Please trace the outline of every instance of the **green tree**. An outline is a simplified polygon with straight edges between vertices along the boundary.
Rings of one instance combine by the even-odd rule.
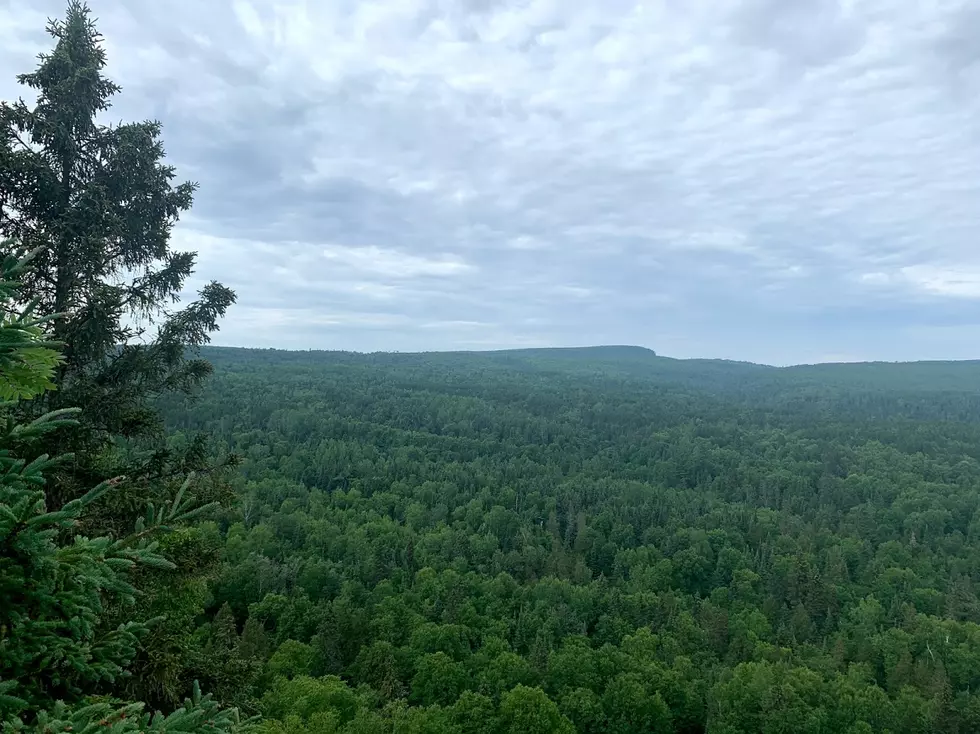
[[[101,38],[83,1],[69,0],[64,19],[52,21],[47,28],[55,43],[33,72],[17,76],[37,97],[31,106],[23,100],[0,104],[0,236],[14,236],[23,249],[37,252],[33,267],[24,277],[21,295],[42,313],[58,313],[52,336],[62,345],[63,357],[51,374],[59,389],[18,407],[25,421],[68,406],[82,409],[73,425],[40,437],[22,456],[74,454],[74,460],[51,468],[44,489],[49,506],[59,506],[85,495],[90,487],[114,478],[119,490],[86,505],[78,521],[89,535],[125,536],[150,502],[158,508],[173,501],[191,472],[199,474],[193,491],[204,505],[233,496],[222,471],[225,461],[214,461],[203,436],[196,437],[179,450],[166,446],[162,421],[154,404],[162,393],[193,390],[211,372],[210,364],[196,355],[235,298],[230,290],[212,281],[192,303],[175,306],[194,267],[195,253],[172,251],[169,238],[180,214],[191,206],[194,183],[174,183],[175,170],[165,163],[158,121],[105,125],[98,121],[120,89],[103,74],[106,60]],[[166,570],[141,569],[134,578],[142,593],[138,610],[110,608],[104,620],[111,626],[133,618],[163,617],[153,628],[135,664],[139,674],[125,684],[129,695],[170,706],[190,690],[195,620],[200,618],[206,596],[204,577],[214,566],[217,550],[212,539],[191,526],[160,539],[174,567]]]
[[[520,684],[525,685],[533,685],[537,676],[529,661],[512,652],[503,652],[488,662],[480,676],[480,692],[496,697]]]
[[[128,702],[99,694],[128,675],[140,639],[147,635],[148,625],[131,621],[107,631],[101,623],[108,604],[131,605],[137,592],[130,579],[137,567],[169,568],[173,565],[159,553],[159,539],[171,525],[193,514],[182,494],[121,539],[77,535],[77,522],[86,508],[119,484],[108,480],[58,509],[49,509],[44,492],[46,474],[71,457],[40,456],[29,462],[16,453],[52,432],[70,427],[78,410],[68,409],[47,413],[26,425],[10,420],[14,402],[0,403],[0,421],[5,428],[0,435],[0,722],[11,731],[85,731],[100,724],[114,732],[141,731],[230,732],[247,729],[235,710],[222,710],[195,687],[192,698],[168,715],[151,715],[143,702]],[[40,330],[45,320],[33,318],[17,307],[19,296],[16,280],[26,263],[6,257],[0,266],[0,382],[5,392],[22,398],[41,395],[49,380],[48,370],[57,362],[57,355]]]
[[[533,688],[519,685],[503,695],[500,705],[501,734],[571,734],[575,731],[573,725],[559,710],[557,705],[539,688]]]
[[[230,606],[225,604],[219,610],[210,624],[205,625],[197,633],[198,662],[196,666],[203,686],[220,701],[236,705],[244,709],[252,707],[251,695],[253,687],[262,669],[261,662],[252,655],[243,654],[247,650],[243,638],[238,635],[236,622]]]
[[[606,730],[606,720],[601,700],[593,691],[585,688],[576,688],[568,690],[561,694],[558,704],[561,711],[574,725],[577,731],[586,734],[598,734]]]
[[[736,666],[729,679],[719,683],[714,692],[715,715],[711,719],[711,726],[720,731],[733,734],[760,732],[764,734],[821,734],[828,731],[829,716],[826,706],[829,702],[826,682],[815,672],[806,668],[764,663],[743,663]]]
[[[401,667],[396,649],[389,642],[377,641],[361,648],[354,663],[350,666],[352,675],[357,681],[366,683],[380,693],[387,700],[392,700],[403,695],[406,687],[403,681]]]
[[[261,700],[262,714],[285,723],[293,715],[303,722],[311,720],[318,714],[330,713],[340,725],[352,720],[364,706],[363,700],[339,678],[335,676],[326,676],[319,678],[312,678],[308,676],[299,676],[292,679],[281,677],[276,678]]]
[[[53,336],[64,345],[64,358],[58,369],[59,391],[38,402],[37,411],[75,405],[83,410],[76,430],[59,433],[60,449],[76,450],[80,464],[53,477],[49,492],[71,500],[116,467],[104,467],[107,436],[143,437],[160,435],[162,425],[152,403],[161,392],[191,389],[211,372],[208,362],[189,356],[188,350],[207,342],[220,317],[234,301],[234,293],[217,283],[206,285],[196,301],[176,310],[171,310],[194,266],[195,253],[171,251],[170,233],[180,214],[191,206],[194,183],[173,184],[175,169],[163,163],[160,123],[149,121],[108,126],[98,123],[98,115],[108,109],[119,87],[103,75],[106,59],[101,38],[83,2],[70,0],[64,20],[51,21],[47,31],[56,40],[52,53],[42,55],[37,70],[17,77],[38,96],[33,107],[22,100],[0,104],[0,235],[17,238],[25,248],[39,251],[33,268],[24,279],[23,297],[36,302],[41,313],[59,313]],[[156,454],[130,482],[129,494],[134,494],[140,480],[159,473],[164,457]],[[132,518],[119,518],[114,530],[128,527]],[[129,509],[140,513],[143,504],[137,500]]]
[[[453,703],[468,685],[468,676],[462,664],[455,662],[442,651],[422,656],[417,663],[417,669],[411,683],[412,698],[424,704],[435,704],[448,705]]]
[[[272,655],[267,664],[267,670],[271,675],[289,678],[308,674],[312,663],[312,657],[313,651],[309,645],[287,638]]]
[[[463,734],[483,734],[490,731],[494,731],[496,727],[497,709],[493,702],[489,697],[470,691],[464,691],[450,709],[451,720],[457,725]]]
[[[670,710],[659,693],[650,693],[644,684],[642,677],[636,674],[622,674],[611,681],[605,692],[604,701],[606,713],[609,722],[608,731],[617,734],[625,734],[636,731],[655,732],[669,732],[673,730]]]

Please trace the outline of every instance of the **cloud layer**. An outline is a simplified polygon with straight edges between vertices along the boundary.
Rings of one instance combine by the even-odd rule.
[[[201,280],[217,278],[238,290],[239,302],[222,327],[219,344],[369,350],[464,349],[606,343],[641,344],[673,356],[719,356],[780,364],[845,359],[967,358],[980,356],[980,36],[980,6],[970,0],[909,3],[897,0],[660,0],[656,2],[529,0],[171,0],[167,3],[90,1],[110,52],[110,75],[124,86],[110,117],[162,119],[168,152],[181,174],[202,184],[196,204],[175,235],[178,246],[198,250]],[[0,98],[22,93],[13,81],[47,45],[43,21],[64,8],[47,0],[0,0]]]

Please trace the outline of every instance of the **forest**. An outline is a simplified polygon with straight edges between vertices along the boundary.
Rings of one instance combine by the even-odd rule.
[[[728,362],[670,360],[640,348],[408,355],[207,349],[216,373],[196,400],[171,400],[164,411],[178,447],[207,430],[221,453],[241,456],[234,483],[241,504],[209,526],[223,557],[210,590],[209,611],[226,628],[228,652],[255,662],[251,688],[235,683],[229,701],[277,721],[276,731],[886,732],[980,731],[980,606],[977,601],[980,525],[980,363],[833,365],[780,369]],[[217,645],[215,621],[204,638]]]
[[[17,80],[37,98],[0,103],[0,722],[4,732],[227,734],[502,734],[675,732],[679,734],[969,734],[980,730],[980,362],[876,363],[774,367],[717,360],[677,360],[632,346],[416,354],[285,351],[210,346],[237,294],[215,280],[186,298],[196,253],[173,251],[170,236],[197,189],[166,162],[159,122],[101,123],[119,87],[106,75],[104,43],[84,2],[69,0],[64,19],[49,23],[54,48]]]

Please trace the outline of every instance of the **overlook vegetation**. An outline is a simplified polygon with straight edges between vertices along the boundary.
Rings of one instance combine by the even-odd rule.
[[[206,349],[216,373],[196,402],[168,401],[165,412],[177,448],[208,429],[222,451],[242,455],[235,486],[241,504],[209,528],[224,544],[208,607],[223,626],[228,655],[254,665],[251,684],[221,688],[233,703],[262,713],[281,731],[884,732],[966,732],[980,729],[980,607],[976,596],[980,534],[980,363],[841,365],[779,369],[727,362],[670,360],[642,350],[599,349],[408,355]],[[200,633],[216,645],[214,622]]]
[[[169,236],[196,189],[166,164],[156,121],[105,126],[99,121],[119,88],[105,77],[103,44],[85,4],[70,0],[64,20],[49,24],[55,48],[20,80],[38,99],[0,104],[0,442],[0,724],[10,732],[168,732],[172,734],[503,734],[675,732],[682,734],[969,734],[980,729],[980,362],[824,365],[781,368],[711,360],[674,360],[631,346],[481,353],[370,354],[215,348],[206,346],[236,294],[216,281],[175,307],[194,268],[194,253],[172,251]]]

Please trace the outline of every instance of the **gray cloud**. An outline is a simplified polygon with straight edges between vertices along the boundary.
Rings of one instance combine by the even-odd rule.
[[[169,155],[181,173],[202,183],[195,208],[176,233],[178,245],[199,250],[201,279],[219,278],[239,290],[239,304],[224,325],[219,342],[277,346],[399,350],[588,343],[640,343],[676,356],[723,356],[779,363],[841,358],[913,359],[977,357],[980,296],[980,57],[973,43],[980,17],[970,0],[910,4],[894,0],[722,0],[563,3],[556,0],[334,0],[228,0],[119,3],[91,0],[110,53],[110,74],[124,86],[110,118],[161,118]],[[44,44],[43,19],[62,11],[60,2],[0,0],[0,61],[5,69],[28,70]],[[20,94],[11,76],[0,81],[0,97]]]

